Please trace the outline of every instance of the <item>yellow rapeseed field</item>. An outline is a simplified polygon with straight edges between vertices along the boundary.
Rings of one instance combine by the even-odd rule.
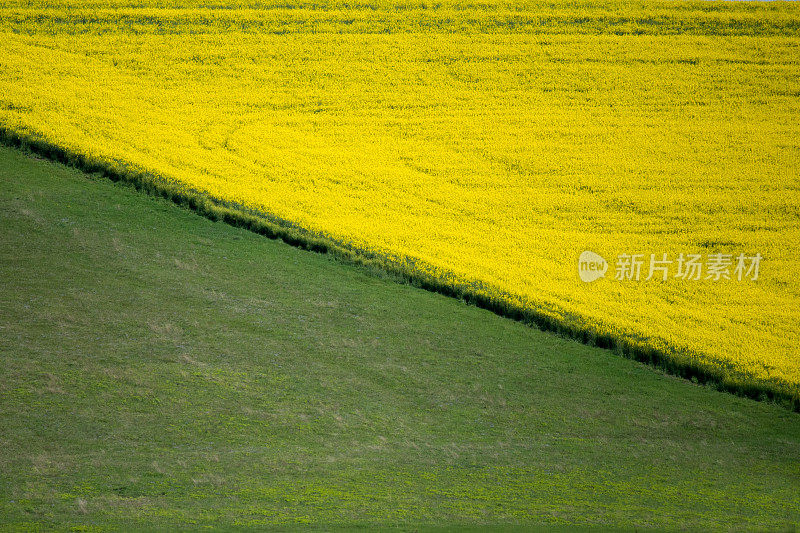
[[[136,168],[164,180],[294,225],[502,301],[507,305],[659,350],[684,363],[715,370],[722,380],[800,395],[800,3],[563,2],[497,1],[237,2],[0,2],[0,126],[24,136],[41,139],[119,169]],[[606,276],[590,283],[579,279],[578,257],[588,249],[608,260]],[[704,268],[698,280],[679,277],[679,256],[697,255]],[[642,254],[641,275],[614,279],[625,255]],[[648,280],[651,254],[668,262]],[[759,272],[736,270],[741,255],[749,268],[759,253]]]

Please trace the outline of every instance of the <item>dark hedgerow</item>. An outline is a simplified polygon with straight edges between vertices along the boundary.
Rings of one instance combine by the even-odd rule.
[[[786,382],[771,381],[733,373],[723,366],[712,365],[684,351],[677,350],[663,351],[648,345],[647,339],[616,336],[600,331],[577,316],[554,317],[543,309],[520,308],[495,296],[488,296],[488,288],[479,284],[451,283],[414,268],[414,261],[400,263],[325,236],[313,234],[288,222],[204,195],[197,191],[177,186],[151,174],[122,166],[123,170],[117,170],[107,163],[74,153],[41,138],[16,132],[0,125],[0,142],[57,162],[72,166],[85,172],[130,185],[142,192],[164,198],[209,219],[245,229],[272,239],[277,239],[301,249],[332,256],[341,261],[362,267],[376,274],[390,277],[399,282],[458,299],[501,316],[590,345],[608,349],[622,356],[656,367],[670,374],[727,392],[756,400],[773,402],[793,411],[800,412],[800,389]]]

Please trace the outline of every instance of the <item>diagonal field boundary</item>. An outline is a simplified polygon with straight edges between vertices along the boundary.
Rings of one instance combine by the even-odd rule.
[[[70,151],[35,134],[18,132],[0,124],[0,143],[118,182],[126,183],[147,194],[165,198],[210,220],[224,222],[288,244],[304,250],[330,255],[343,262],[365,268],[374,274],[463,301],[507,318],[593,346],[609,349],[620,355],[658,368],[670,374],[695,382],[713,386],[722,391],[753,399],[773,402],[795,412],[800,412],[800,386],[788,382],[758,378],[702,360],[683,350],[661,350],[648,345],[646,338],[625,334],[615,335],[600,331],[576,314],[566,314],[560,319],[540,308],[521,307],[500,299],[505,294],[496,290],[490,291],[480,283],[469,283],[448,279],[447,273],[435,268],[417,269],[414,265],[422,265],[422,261],[406,260],[401,263],[384,256],[324,236],[316,235],[287,221],[204,195],[197,191],[176,186],[151,173],[123,166],[121,170],[104,161]],[[440,276],[428,274],[440,271]]]

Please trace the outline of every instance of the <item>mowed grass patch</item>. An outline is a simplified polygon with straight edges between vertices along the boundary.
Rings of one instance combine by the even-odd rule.
[[[219,527],[312,524],[414,527],[427,524],[482,525],[568,524],[609,527],[790,529],[800,521],[800,416],[776,406],[742,399],[663,374],[614,354],[541,332],[446,297],[381,279],[372,273],[207,219],[122,186],[0,147],[0,522],[4,527],[171,528],[181,525]]]

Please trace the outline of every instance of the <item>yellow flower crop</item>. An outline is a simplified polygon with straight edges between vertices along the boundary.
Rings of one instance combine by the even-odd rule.
[[[136,167],[165,180],[259,212],[503,300],[512,308],[527,309],[719,369],[731,379],[771,386],[798,396],[800,381],[800,5],[788,3],[568,2],[555,6],[538,2],[302,2],[275,4],[196,4],[6,2],[0,5],[0,125],[117,167]],[[620,254],[682,254],[763,255],[758,280],[659,280],[641,281],[613,279],[614,259]],[[607,277],[588,284],[578,279],[578,255],[592,249],[612,263]]]

